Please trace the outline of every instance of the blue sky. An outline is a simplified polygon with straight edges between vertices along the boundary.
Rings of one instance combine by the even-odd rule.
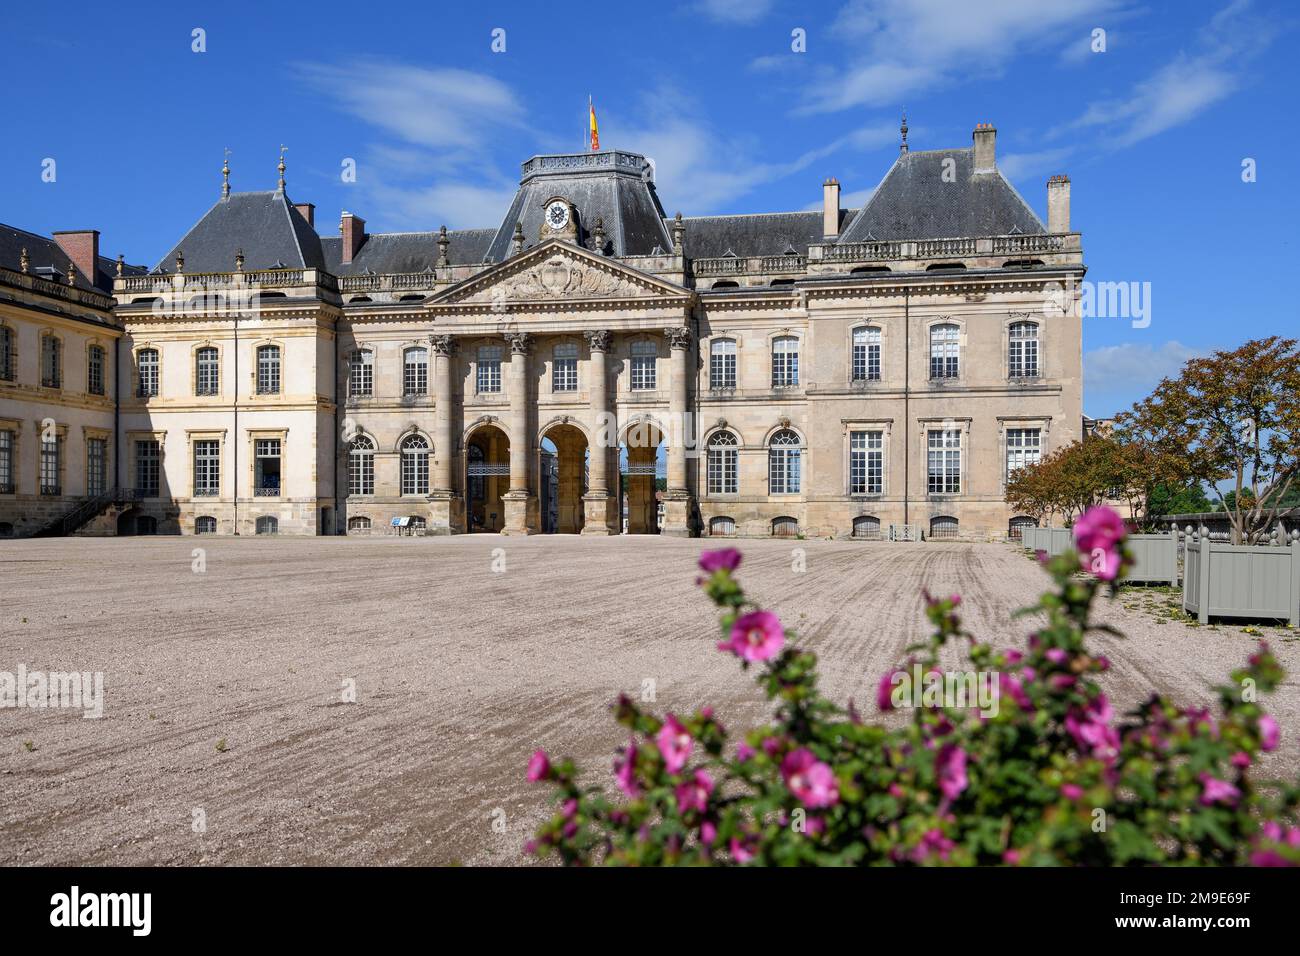
[[[761,212],[814,207],[823,178],[836,175],[854,205],[870,193],[897,154],[899,114],[906,107],[913,149],[968,145],[976,121],[998,126],[998,160],[1007,175],[1044,219],[1046,176],[1063,171],[1072,178],[1072,225],[1082,232],[1090,280],[1151,283],[1151,324],[1138,329],[1127,319],[1085,319],[1085,412],[1103,416],[1128,405],[1192,355],[1300,326],[1286,278],[1296,270],[1297,186],[1297,8],[1284,0],[1142,3],[1119,0],[848,0],[667,0],[655,5],[312,3],[135,3],[130,8],[78,1],[54,11],[33,2],[7,8],[5,52],[15,109],[0,148],[0,221],[36,231],[98,227],[104,254],[152,265],[218,196],[223,148],[230,147],[234,189],[274,189],[279,145],[287,145],[289,195],[316,204],[318,231],[334,234],[343,208],[365,217],[372,232],[497,225],[517,182],[519,163],[534,153],[582,148],[588,95],[595,97],[603,146],[640,150],[655,159],[659,192],[669,213]],[[56,159],[57,181],[41,182],[41,163]],[[357,182],[341,181],[343,160],[356,161]],[[1241,181],[1245,158],[1256,161],[1256,182]],[[806,52],[792,51],[794,30],[806,31]],[[193,30],[205,30],[206,51],[193,52]],[[1105,52],[1090,49],[1097,28],[1105,30]],[[492,52],[496,29],[504,30],[505,52]]]

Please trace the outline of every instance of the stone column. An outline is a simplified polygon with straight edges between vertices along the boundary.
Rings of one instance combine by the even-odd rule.
[[[693,337],[689,327],[674,327],[664,330],[670,345],[669,405],[669,434],[665,436],[667,447],[667,490],[665,496],[664,525],[660,533],[677,536],[689,535],[690,495],[687,483],[686,442],[693,438],[693,429],[689,427],[687,404],[690,349]]]
[[[451,334],[431,337],[430,343],[434,358],[434,455],[431,494],[430,532],[434,534],[449,534],[464,531],[464,499],[456,492],[453,468],[457,455],[457,438],[452,405],[452,380],[457,343]]]
[[[591,410],[588,481],[588,490],[584,498],[584,534],[605,535],[617,533],[616,502],[610,491],[609,468],[612,447],[617,447],[617,430],[609,410],[607,355],[611,348],[613,337],[611,331],[601,330],[585,332],[591,356],[589,391]]]
[[[509,489],[503,498],[505,515],[504,534],[530,534],[538,531],[538,502],[530,487],[530,473],[531,439],[529,423],[529,353],[531,346],[531,336],[524,332],[512,332],[504,334],[511,352],[508,380],[510,404],[509,418],[510,428],[510,472]]]

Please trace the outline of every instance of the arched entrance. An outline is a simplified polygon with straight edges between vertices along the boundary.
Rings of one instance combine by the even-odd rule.
[[[474,429],[466,440],[466,523],[468,532],[500,532],[504,526],[505,510],[502,498],[509,489],[509,439],[499,427],[493,424],[484,424]]]
[[[630,424],[624,434],[620,449],[620,503],[623,520],[623,534],[658,534],[660,529],[659,500],[657,493],[666,481],[659,476],[664,469],[660,451],[664,436],[657,424],[649,419],[642,419]]]
[[[586,436],[580,428],[571,423],[560,422],[549,426],[544,431],[540,442],[539,483],[538,488],[542,531],[546,533],[576,534],[582,531],[584,523],[583,495],[587,492],[588,478],[588,445]]]

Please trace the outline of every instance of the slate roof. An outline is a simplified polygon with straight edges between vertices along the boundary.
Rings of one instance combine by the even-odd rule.
[[[822,210],[810,211],[703,217],[683,217],[685,232],[683,239],[684,251],[690,258],[718,258],[733,255],[738,257],[759,256],[775,256],[789,254],[806,255],[809,244],[823,242]],[[856,210],[840,210],[840,227],[855,214]],[[666,227],[671,230],[672,220],[665,220]]]
[[[28,252],[30,273],[59,282],[64,282],[71,262],[55,239],[0,223],[0,266],[16,271],[21,271],[21,249],[26,248]],[[116,273],[116,261],[101,255],[98,259],[97,275],[92,280],[79,271],[76,283],[79,288],[111,292],[113,278]],[[143,274],[146,270],[141,266],[124,265],[123,271],[125,275]],[[54,269],[53,274],[45,270]]]
[[[342,236],[321,237],[320,242],[327,270],[337,276],[360,274],[419,273],[435,267],[438,255],[438,232],[421,232],[369,234],[350,264],[342,264]],[[497,230],[493,228],[448,231],[448,260],[454,265],[481,263]]]
[[[325,268],[319,237],[282,191],[277,191],[237,192],[217,201],[169,252],[158,263],[154,269],[174,273],[177,251],[183,252],[186,273],[234,271],[236,250],[243,249],[246,270],[278,268]]]
[[[524,163],[521,184],[486,254],[496,263],[508,257],[516,222],[522,223],[526,249],[540,243],[545,202],[560,195],[576,207],[580,243],[586,247],[597,219],[601,219],[610,245],[606,251],[614,256],[651,255],[658,248],[663,255],[671,251],[671,238],[664,224],[665,215],[652,182],[643,173],[648,164],[644,156],[623,151],[613,150],[586,154],[536,156]]]
[[[841,233],[840,243],[878,240],[992,236],[1014,233],[1045,233],[1044,224],[998,169],[976,175],[973,171],[973,148],[902,152],[869,200]],[[944,181],[944,159],[953,159],[955,181]]]

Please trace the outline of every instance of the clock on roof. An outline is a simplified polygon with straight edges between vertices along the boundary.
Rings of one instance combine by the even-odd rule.
[[[543,215],[538,237],[540,241],[557,238],[577,243],[578,237],[577,212],[569,201],[561,196],[553,196],[542,204]]]
[[[546,222],[551,229],[557,231],[563,230],[568,224],[570,217],[569,205],[561,200],[553,200],[546,208]]]

